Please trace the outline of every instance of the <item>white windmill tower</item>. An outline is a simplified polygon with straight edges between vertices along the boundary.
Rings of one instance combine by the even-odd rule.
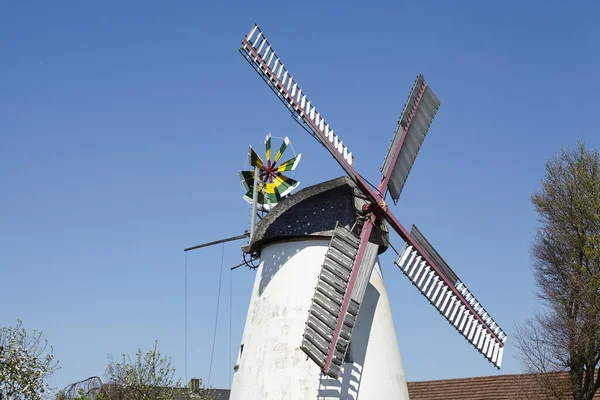
[[[395,264],[448,322],[494,365],[499,368],[507,336],[415,226],[409,232],[389,210],[384,198],[388,191],[396,204],[421,145],[440,103],[421,75],[417,77],[406,104],[382,167],[382,177],[375,190],[355,171],[352,154],[308,99],[256,24],[242,42],[240,52],[309,133],[337,160],[348,176],[307,188],[279,202],[256,226],[246,252],[260,259],[232,386],[231,399],[409,399],[389,304],[377,256],[388,244],[387,225],[405,242]],[[257,188],[258,177],[269,175],[255,162],[254,175],[241,176],[249,188],[251,176]],[[257,204],[259,192],[255,190],[252,203]]]

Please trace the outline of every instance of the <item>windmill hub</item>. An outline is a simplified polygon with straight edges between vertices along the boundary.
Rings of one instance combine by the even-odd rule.
[[[379,204],[380,207],[384,214],[388,211],[388,207],[387,203],[383,200],[381,200]]]
[[[362,214],[361,219],[361,223],[372,216],[374,217],[373,223],[377,226],[381,226],[385,221],[385,217],[388,210],[387,202],[381,199],[377,202],[370,202],[363,205],[361,210]]]
[[[278,174],[278,173],[275,167],[276,167],[276,163],[269,160],[266,165],[262,165],[264,166],[260,169],[260,180],[269,183],[273,183],[274,180]]]

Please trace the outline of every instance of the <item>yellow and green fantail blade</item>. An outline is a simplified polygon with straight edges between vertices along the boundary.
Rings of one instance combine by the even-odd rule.
[[[266,159],[268,164],[270,163],[271,159],[271,134],[269,133],[266,138],[265,142],[266,152]]]
[[[285,137],[277,153],[273,162],[274,164],[278,162],[282,155],[285,150],[289,144],[289,138],[287,137]]]
[[[281,164],[276,168],[277,172],[291,171],[295,169],[299,163],[299,162],[301,158],[301,154],[299,154],[299,155]]]
[[[263,161],[253,149],[250,145],[249,150],[249,162],[252,167],[264,168],[264,163]]]
[[[253,169],[246,171],[239,171],[240,179],[246,191],[243,197],[249,204],[252,204],[253,196],[255,173],[255,168],[258,168],[257,205],[260,210],[268,211],[278,204],[281,199],[291,193],[299,184],[299,182],[282,174],[282,172],[294,170],[300,161],[301,155],[296,156],[278,166],[276,164],[280,160],[282,155],[290,143],[289,139],[285,137],[273,161],[271,161],[271,134],[268,134],[265,139],[266,159],[266,164],[251,146],[248,153],[249,162]]]

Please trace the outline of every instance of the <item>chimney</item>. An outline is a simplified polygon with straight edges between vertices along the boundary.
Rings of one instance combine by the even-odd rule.
[[[200,382],[199,378],[192,378],[190,382],[190,385],[192,392],[197,393],[195,392],[199,392],[200,388]]]

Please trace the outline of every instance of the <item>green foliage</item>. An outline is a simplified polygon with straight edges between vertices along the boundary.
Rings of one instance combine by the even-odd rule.
[[[19,319],[15,327],[5,327],[0,329],[0,393],[3,398],[14,400],[39,400],[48,395],[51,389],[46,381],[58,367],[58,363],[54,359],[52,348],[48,348],[47,341],[41,339],[42,332],[33,331],[33,335],[29,336],[23,327]]]
[[[111,400],[159,400],[210,399],[210,393],[200,385],[200,391],[194,392],[189,388],[181,386],[180,380],[174,380],[175,369],[171,363],[171,358],[163,357],[158,348],[156,341],[154,348],[144,353],[139,349],[133,358],[128,355],[123,354],[121,360],[118,362],[111,358],[106,370],[106,377],[108,381],[108,393]]]
[[[600,386],[600,377],[596,371],[600,362],[600,153],[589,150],[580,141],[576,149],[563,149],[560,154],[547,162],[540,190],[534,193],[531,199],[539,218],[540,224],[531,249],[537,294],[546,308],[519,328],[518,343],[525,368],[533,372],[544,372],[560,370],[570,371],[570,397],[576,400],[591,400]],[[552,388],[552,382],[548,382],[556,398],[564,398],[564,388]]]
[[[108,396],[103,392],[101,392],[95,396],[91,397],[85,394],[84,389],[80,388],[77,395],[71,400],[109,400]],[[59,400],[61,399],[56,399]]]

